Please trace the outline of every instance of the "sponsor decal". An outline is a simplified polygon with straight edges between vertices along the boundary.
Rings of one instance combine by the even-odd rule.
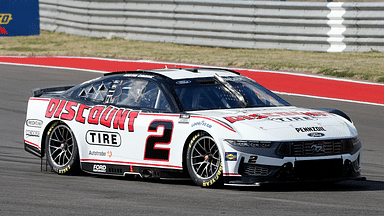
[[[0,14],[0,24],[3,25],[9,24],[9,23],[12,19],[12,14]]]
[[[310,116],[304,116],[302,117],[289,117],[273,118],[269,119],[276,122],[284,122],[301,121],[305,121],[312,120],[314,121],[318,119]]]
[[[112,156],[112,151],[108,151],[107,154],[107,155],[110,159]]]
[[[122,76],[127,77],[136,77],[139,75],[137,74],[125,74]]]
[[[134,111],[127,109],[122,108],[118,108],[111,106],[95,106],[91,107],[75,102],[63,100],[55,99],[51,99],[47,108],[46,112],[45,117],[50,118],[57,118],[63,120],[74,120],[84,124],[86,122],[89,124],[102,125],[108,128],[118,129],[125,130],[126,122],[128,118],[128,132],[134,132],[134,122],[138,115],[140,111]],[[84,115],[86,109],[88,111],[88,115]]]
[[[107,152],[101,151],[91,151],[90,149],[89,154],[89,155],[94,156],[102,156],[102,157],[107,155]]]
[[[325,136],[325,134],[316,132],[312,132],[314,133],[309,133],[308,136],[313,137],[321,137]]]
[[[12,14],[0,14],[0,25],[5,25],[9,24],[9,23],[13,18],[12,19]],[[0,27],[0,34],[8,34],[8,33],[4,27]]]
[[[181,81],[177,81],[176,84],[188,84],[192,82],[189,80],[183,80]]]
[[[107,169],[106,165],[94,164],[93,167],[93,172],[95,172],[106,173]]]
[[[29,119],[27,120],[26,121],[26,125],[30,127],[34,127],[41,128],[43,123],[43,121],[35,119]]]
[[[154,76],[152,75],[138,74],[125,74],[124,77],[139,77],[152,79]],[[118,81],[115,81],[116,84]]]
[[[26,136],[29,137],[39,137],[40,136],[40,132],[38,131],[30,130],[26,130]]]
[[[104,151],[94,151],[90,150],[89,153],[90,156],[94,156],[105,157],[111,158],[112,156],[112,151],[110,151],[110,150],[106,152]]]
[[[244,79],[241,77],[223,77],[224,80],[228,82],[233,81],[233,82],[236,81],[240,81]]]
[[[97,145],[112,146],[117,147],[121,145],[121,138],[120,134],[115,132],[96,131],[90,130],[92,131],[87,131],[86,136],[86,140],[88,144],[93,145]]]
[[[155,76],[152,75],[140,74],[139,74],[138,77],[147,78],[151,79]]]
[[[239,121],[250,120],[267,119],[267,118],[273,121],[280,122],[302,121],[309,120],[317,120],[318,115],[319,116],[327,116],[327,113],[321,112],[276,112],[272,113],[257,113],[249,115],[243,115],[224,117],[224,119],[225,119],[231,123],[233,123]]]
[[[225,155],[225,161],[237,161],[237,152],[226,152]]]
[[[178,123],[187,124],[189,124],[190,119],[190,115],[182,114],[179,116],[179,119]]]
[[[202,121],[196,122],[191,125],[191,127],[199,126],[203,126],[208,128],[212,128],[212,125],[208,123],[203,120]]]
[[[231,123],[233,123],[239,121],[248,120],[261,119],[268,118],[268,116],[264,115],[257,114],[253,114],[251,115],[244,115],[238,116],[224,117],[224,119],[225,119]]]
[[[300,128],[295,128],[295,129],[298,133],[303,132],[309,132],[322,131],[326,131],[324,127],[298,127]]]

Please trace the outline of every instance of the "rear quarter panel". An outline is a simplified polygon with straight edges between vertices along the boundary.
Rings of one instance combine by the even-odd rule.
[[[28,102],[26,120],[24,126],[24,143],[34,148],[37,148],[40,152],[44,149],[42,145],[43,145],[42,138],[43,140],[44,130],[47,125],[51,120],[45,118],[45,113],[50,100],[51,99],[45,98],[37,98],[31,97]]]

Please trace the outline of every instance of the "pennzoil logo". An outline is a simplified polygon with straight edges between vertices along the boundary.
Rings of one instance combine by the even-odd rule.
[[[12,19],[12,15],[10,14],[0,14],[0,25],[4,25],[9,24],[9,23]]]
[[[225,160],[228,161],[237,161],[237,152],[226,152],[225,155]]]

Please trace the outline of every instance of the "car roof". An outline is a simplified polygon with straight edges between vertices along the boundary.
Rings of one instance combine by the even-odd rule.
[[[125,74],[134,73],[155,74],[175,80],[185,79],[200,78],[214,77],[215,74],[226,77],[231,76],[237,76],[241,75],[238,72],[226,69],[218,68],[167,68],[163,69],[152,69],[146,70],[128,71],[124,71],[114,72],[106,74],[107,76],[110,75]]]

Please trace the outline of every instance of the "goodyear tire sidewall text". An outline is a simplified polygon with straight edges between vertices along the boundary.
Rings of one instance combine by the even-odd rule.
[[[196,184],[203,187],[218,187],[222,186],[223,182],[223,173],[222,160],[220,160],[220,165],[219,167],[213,175],[212,177],[208,178],[202,178],[195,174],[192,167],[191,162],[191,155],[192,149],[195,144],[195,141],[202,137],[206,136],[210,136],[209,134],[202,132],[194,136],[193,137],[188,145],[187,156],[186,155],[187,161],[187,166],[188,172],[191,178],[195,183]]]
[[[51,125],[47,133],[45,141],[45,154],[47,158],[47,160],[51,167],[53,171],[60,175],[69,174],[73,174],[79,171],[80,167],[79,162],[79,158],[77,142],[75,137],[73,133],[69,127],[65,124],[62,122],[57,121]],[[73,150],[73,154],[69,162],[67,163],[63,166],[59,166],[54,163],[51,157],[49,150],[49,141],[55,128],[62,125],[63,125],[68,128],[71,132],[73,137],[73,143],[74,147]]]

